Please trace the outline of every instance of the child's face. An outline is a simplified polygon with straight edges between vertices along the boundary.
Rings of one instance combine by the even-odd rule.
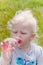
[[[16,38],[17,37],[21,39],[22,41],[23,42],[19,45],[27,45],[25,44],[29,43],[31,36],[31,29],[30,31],[31,27],[30,26],[19,24],[17,24],[13,26],[12,33],[11,34],[13,38]]]

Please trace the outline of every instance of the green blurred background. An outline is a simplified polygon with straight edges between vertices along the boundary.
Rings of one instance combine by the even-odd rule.
[[[43,47],[43,0],[0,0],[0,42],[4,39],[10,36],[10,31],[6,29],[8,28],[6,28],[7,24],[8,20],[9,20],[14,16],[15,12],[22,9],[22,10],[26,8],[28,8],[32,10],[33,12],[34,17],[36,18],[38,22],[37,21],[38,25],[38,32],[37,30],[38,36],[37,41],[39,45]]]

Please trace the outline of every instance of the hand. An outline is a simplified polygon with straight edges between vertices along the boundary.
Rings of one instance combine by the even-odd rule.
[[[15,50],[16,44],[16,40],[12,38],[7,38],[9,39],[5,39],[1,44],[3,45],[1,46],[2,50],[3,58],[6,60],[8,60],[11,56],[14,50]]]

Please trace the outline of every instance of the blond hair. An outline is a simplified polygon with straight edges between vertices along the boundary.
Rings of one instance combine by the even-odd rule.
[[[36,20],[33,15],[31,11],[32,10],[26,9],[28,10],[19,10],[15,15],[9,22],[8,20],[8,27],[6,27],[10,30],[12,30],[13,25],[21,23],[24,25],[28,25],[28,24],[32,26],[32,31],[35,32],[36,32],[37,28],[37,24]]]

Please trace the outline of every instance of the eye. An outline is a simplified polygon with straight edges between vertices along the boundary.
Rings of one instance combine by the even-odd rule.
[[[14,31],[12,32],[16,34],[17,32],[18,31]]]
[[[21,32],[21,34],[28,34],[25,32]]]

